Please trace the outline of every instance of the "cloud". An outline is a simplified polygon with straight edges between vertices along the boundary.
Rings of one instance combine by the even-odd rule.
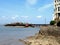
[[[2,18],[6,18],[6,16],[2,16]]]
[[[1,15],[0,20],[7,20],[9,18],[6,16],[2,16]]]
[[[14,20],[20,16],[16,15],[14,16],[10,17]]]
[[[19,15],[15,15],[13,16],[2,16],[1,15],[0,20],[15,20],[19,18]]]
[[[37,18],[41,18],[43,16],[37,16]]]
[[[21,16],[21,18],[28,18],[30,16]]]
[[[38,0],[26,0],[27,2],[26,3],[31,5],[35,5],[36,4]]]
[[[7,19],[7,16],[1,16],[0,19]]]
[[[10,17],[14,20],[17,18],[15,17]]]
[[[51,4],[47,4],[39,8],[38,11],[42,11],[48,9],[46,8],[50,8],[53,4],[54,3],[49,3]]]
[[[25,19],[26,19],[30,16],[24,16],[14,15],[16,16],[12,16],[11,19],[15,20],[22,19],[20,20]]]

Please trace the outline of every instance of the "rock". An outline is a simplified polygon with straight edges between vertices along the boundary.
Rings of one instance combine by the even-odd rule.
[[[60,45],[60,27],[50,26],[41,26],[40,29],[39,33],[37,35],[26,38],[28,39],[24,42],[27,42],[26,45]]]

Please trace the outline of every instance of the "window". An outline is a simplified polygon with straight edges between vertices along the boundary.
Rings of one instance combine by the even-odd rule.
[[[60,0],[57,0],[58,3]]]
[[[57,8],[55,8],[54,11],[57,11]]]
[[[58,7],[58,11],[60,11],[60,7]]]
[[[60,3],[58,4],[59,6],[60,4]]]
[[[60,16],[60,13],[58,13],[58,16]]]
[[[55,1],[56,3],[56,0]]]

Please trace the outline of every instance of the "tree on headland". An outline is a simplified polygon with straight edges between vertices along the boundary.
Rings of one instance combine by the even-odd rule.
[[[56,22],[52,20],[51,22],[50,20],[50,25],[54,25]]]

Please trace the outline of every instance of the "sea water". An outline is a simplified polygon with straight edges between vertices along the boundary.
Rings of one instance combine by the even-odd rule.
[[[23,39],[27,37],[35,35],[36,32],[37,34],[40,29],[39,27],[32,28],[32,27],[25,28],[17,27],[10,27],[0,26],[0,45],[25,45],[23,43],[19,41],[19,39]]]

